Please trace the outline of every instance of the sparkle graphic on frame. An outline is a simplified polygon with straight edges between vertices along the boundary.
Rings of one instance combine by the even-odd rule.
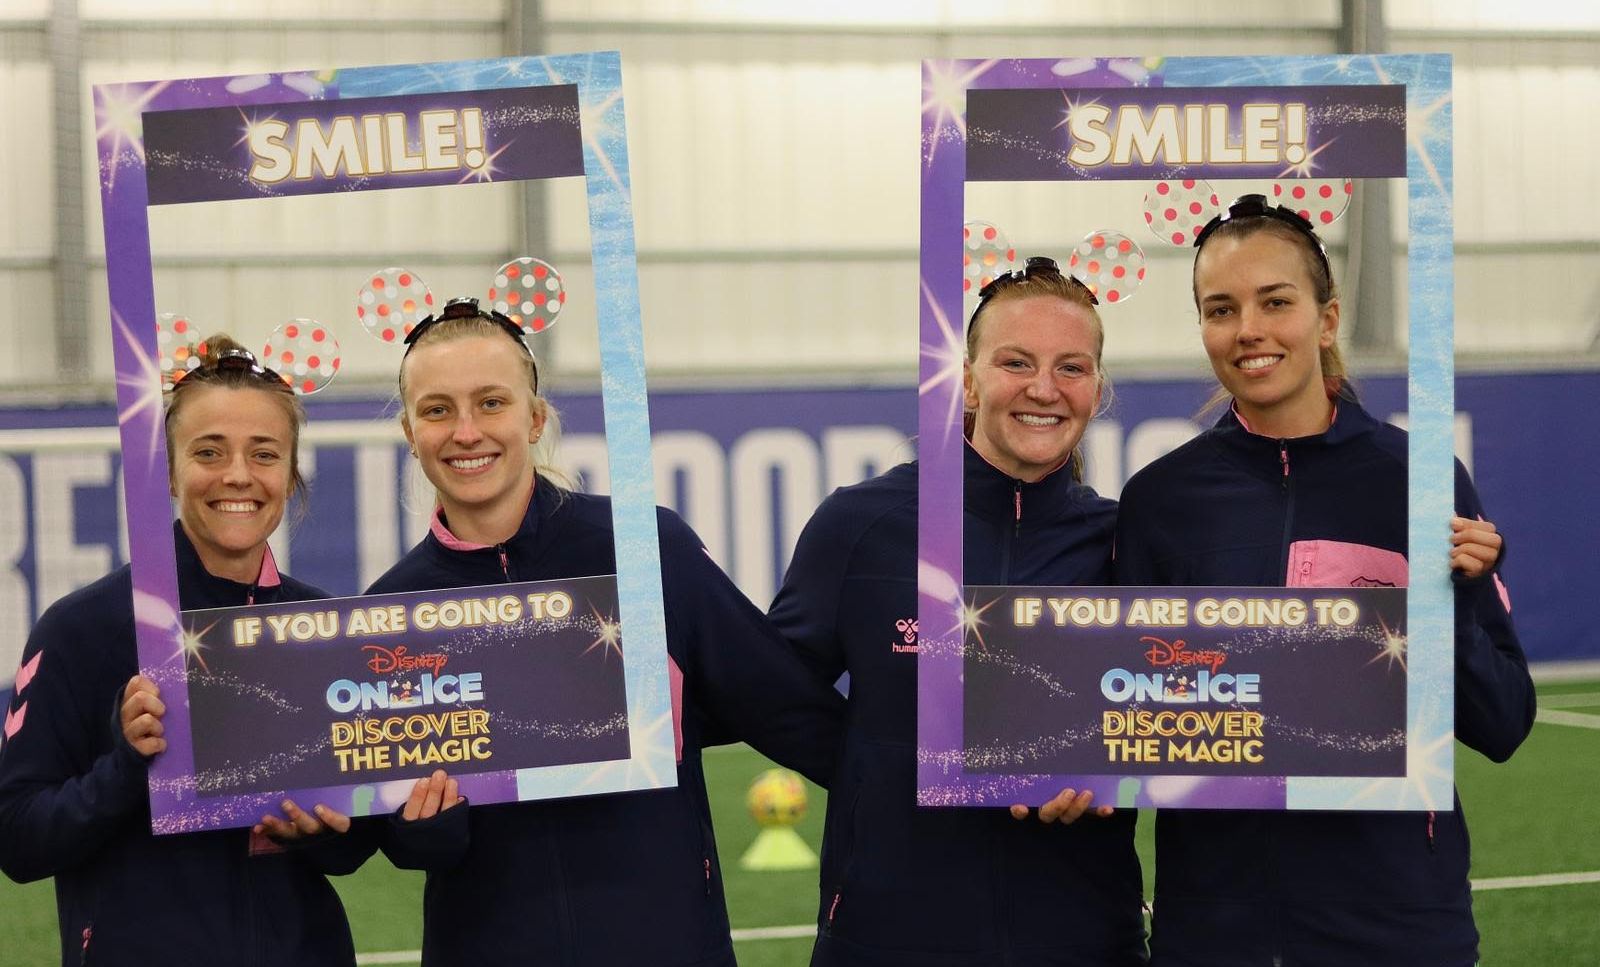
[[[207,647],[204,643],[204,638],[216,625],[215,621],[200,631],[196,632],[188,628],[183,629],[179,637],[178,648],[173,657],[182,657],[186,668],[191,657],[206,674],[210,675],[210,671],[201,652]]]
[[[924,90],[927,96],[922,105],[922,113],[933,117],[932,129],[928,136],[926,163],[932,164],[939,143],[952,126],[959,132],[959,139],[964,141],[968,132],[965,114],[967,90],[971,82],[992,68],[998,62],[987,59],[961,74],[946,71],[946,64],[929,64]]]
[[[607,659],[614,652],[620,659],[622,655],[620,643],[620,624],[608,616],[602,616],[598,609],[590,607],[599,629],[595,640],[584,650],[583,655],[599,649],[603,659]]]
[[[158,449],[163,443],[164,424],[161,418],[164,404],[159,362],[148,354],[125,319],[113,307],[112,320],[116,333],[122,340],[137,366],[137,372],[120,372],[117,378],[119,389],[126,388],[134,394],[131,400],[119,408],[119,424],[125,426],[143,420],[149,431],[149,438],[143,448],[148,457],[147,469],[153,469],[157,461]]]
[[[995,599],[981,606],[976,605],[975,601],[962,601],[957,610],[956,617],[956,624],[951,627],[950,632],[961,631],[963,643],[969,636],[977,641],[980,648],[987,654],[988,650],[982,634],[983,616],[999,599]]]
[[[1388,666],[1391,670],[1398,663],[1402,671],[1406,671],[1407,636],[1399,627],[1391,629],[1380,616],[1379,623],[1384,638],[1378,652],[1367,664],[1373,664],[1387,659]]]
[[[166,81],[148,85],[132,85],[106,86],[99,88],[101,95],[96,106],[96,139],[103,145],[109,145],[109,150],[102,148],[102,155],[110,160],[109,170],[103,173],[108,191],[115,189],[116,175],[124,149],[131,150],[137,158],[138,166],[142,169],[145,163],[145,151],[142,139],[142,115],[145,108],[171,85]]]
[[[922,285],[923,298],[940,331],[941,343],[932,347],[924,344],[922,354],[935,361],[937,368],[934,375],[920,383],[919,395],[942,392],[949,385],[950,401],[944,427],[946,442],[960,425],[959,417],[963,406],[963,384],[965,361],[965,347],[963,334],[951,321],[924,279]]]

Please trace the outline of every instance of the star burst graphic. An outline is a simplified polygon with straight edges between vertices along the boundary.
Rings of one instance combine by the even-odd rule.
[[[960,630],[963,642],[970,638],[974,639],[986,654],[988,650],[982,632],[984,614],[997,603],[998,598],[980,606],[974,600],[970,601],[963,600],[958,606],[956,613],[956,622],[950,629],[950,634]]]
[[[113,307],[112,319],[117,335],[122,341],[128,355],[135,361],[136,367],[133,371],[119,373],[117,379],[120,401],[118,418],[120,426],[137,425],[142,419],[148,431],[148,438],[143,449],[147,456],[147,472],[155,469],[160,446],[164,445],[162,415],[164,402],[159,362],[149,355],[127,321]]]
[[[620,659],[622,655],[620,643],[620,623],[609,616],[602,616],[598,609],[591,607],[591,611],[598,626],[599,631],[593,642],[584,650],[583,655],[599,649],[603,659],[607,659],[614,652]]]
[[[1373,664],[1386,659],[1391,670],[1395,664],[1399,664],[1402,671],[1406,671],[1407,634],[1398,627],[1391,629],[1380,616],[1379,623],[1383,640],[1376,655],[1367,664]]]
[[[142,139],[142,113],[151,102],[170,86],[170,81],[146,85],[136,84],[108,85],[97,88],[96,121],[95,139],[102,145],[102,156],[109,160],[108,170],[104,173],[108,189],[114,189],[121,158],[125,149],[129,150],[137,157],[140,168],[145,164],[145,151]]]
[[[924,344],[922,351],[924,356],[934,361],[934,374],[919,385],[919,394],[949,392],[948,414],[944,428],[946,442],[961,424],[959,418],[963,404],[962,391],[965,361],[965,346],[963,332],[950,319],[924,279],[921,286],[923,298],[939,329],[940,342],[934,345]]]
[[[205,636],[216,626],[216,621],[197,632],[185,627],[181,632],[178,641],[178,650],[174,653],[173,658],[182,658],[187,669],[191,657],[206,674],[210,675],[210,670],[205,661],[202,652],[207,647],[204,643]]]
[[[965,111],[967,90],[971,83],[994,66],[996,61],[988,60],[979,63],[962,73],[957,73],[959,65],[935,63],[929,65],[924,90],[926,95],[922,107],[922,114],[933,116],[926,162],[932,164],[939,143],[949,128],[954,127],[959,133],[960,139],[964,140],[967,133]]]

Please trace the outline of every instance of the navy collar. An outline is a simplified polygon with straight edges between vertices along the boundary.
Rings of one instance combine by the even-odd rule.
[[[1090,488],[1073,480],[1069,461],[1036,482],[1026,482],[1007,474],[984,459],[968,442],[964,447],[964,500],[966,511],[980,516],[1013,521],[1051,519],[1062,515],[1075,505]]]
[[[212,608],[241,606],[254,598],[259,602],[261,586],[256,583],[246,584],[213,575],[205,568],[198,554],[179,521],[173,522],[175,559],[181,608],[185,610],[199,610]],[[278,576],[274,566],[273,575]]]

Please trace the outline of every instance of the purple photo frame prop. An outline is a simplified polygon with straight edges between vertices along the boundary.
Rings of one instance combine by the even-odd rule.
[[[197,796],[167,475],[148,210],[154,204],[582,175],[585,179],[600,333],[604,411],[618,562],[614,581],[628,649],[624,670],[630,755],[583,762],[461,774],[461,793],[479,804],[652,788],[676,784],[670,681],[661,598],[627,150],[617,52],[101,85],[94,90],[139,666],[162,687],[168,749],[150,764],[152,827],[158,834],[252,824],[286,797],[360,816],[394,806],[394,789],[371,783]],[[322,126],[323,142],[303,155],[283,149],[301,121]],[[245,174],[258,161],[260,178]]]
[[[1410,55],[1370,57],[972,60],[923,62],[919,403],[918,730],[918,802],[927,806],[1042,804],[1064,788],[1094,791],[1096,802],[1126,807],[1425,810],[1449,807],[1453,793],[1453,620],[1445,538],[1433,522],[1448,519],[1453,507],[1450,422],[1452,418],[1450,68],[1448,56]],[[961,244],[968,181],[1088,181],[1272,177],[1286,175],[1284,163],[1180,163],[1086,164],[1072,155],[1061,111],[1085,103],[1148,110],[1156,104],[1205,100],[1242,115],[1245,105],[1285,101],[1284,87],[1328,128],[1315,145],[1315,177],[1405,177],[1411,240],[1409,256],[1410,588],[1405,592],[1408,668],[1405,681],[1406,771],[1404,776],[1140,776],[1111,774],[981,775],[968,771],[964,720],[964,641],[979,602],[963,576],[961,390],[964,337]],[[1083,668],[1073,687],[1097,690],[1103,666]],[[1049,721],[1049,707],[1020,713]]]

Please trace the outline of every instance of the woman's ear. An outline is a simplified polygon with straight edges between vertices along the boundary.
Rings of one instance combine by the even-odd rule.
[[[1319,345],[1323,348],[1330,348],[1336,343],[1340,320],[1340,305],[1338,299],[1334,298],[1321,310],[1321,330],[1319,334]]]

